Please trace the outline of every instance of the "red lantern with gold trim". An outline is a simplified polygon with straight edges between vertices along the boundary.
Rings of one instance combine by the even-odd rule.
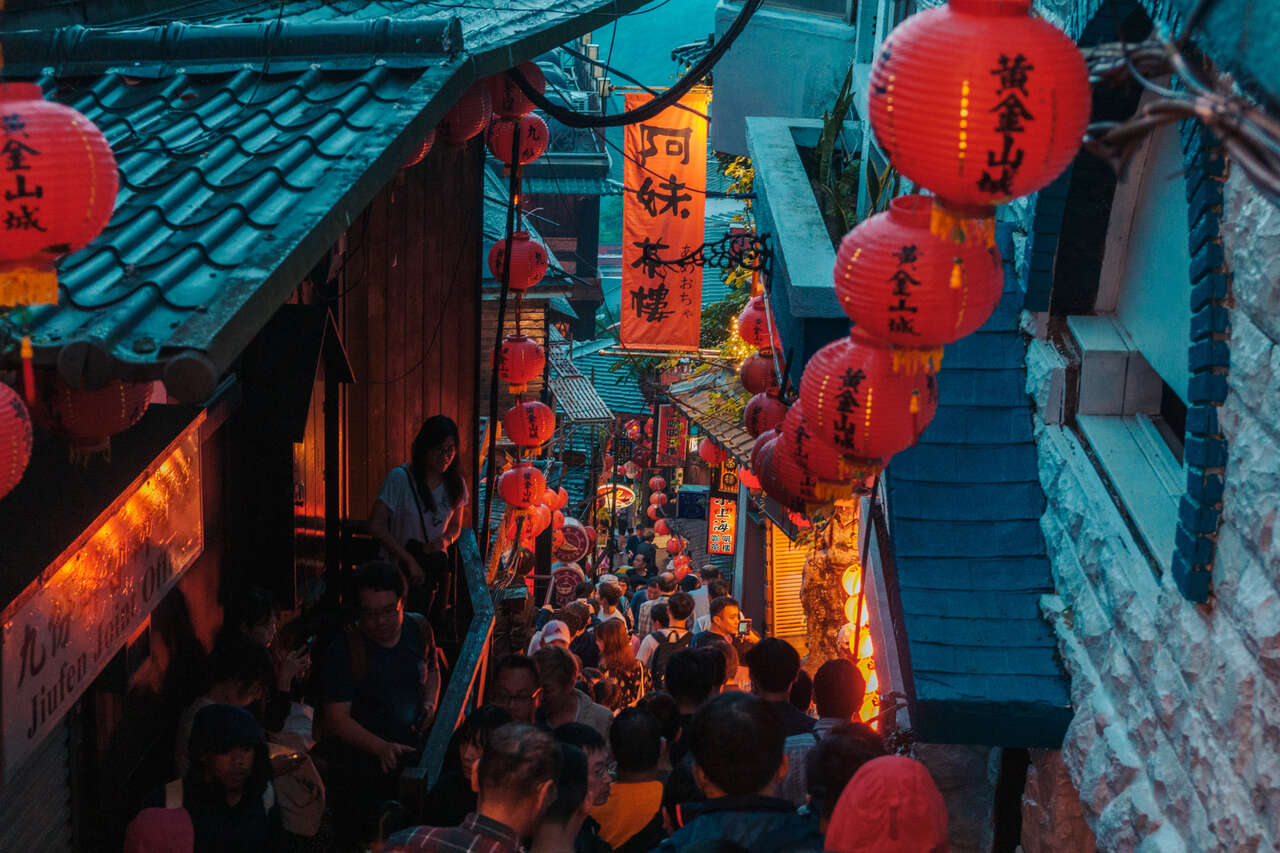
[[[538,447],[545,443],[555,433],[555,413],[545,404],[538,401],[524,401],[511,408],[504,416],[503,421],[504,430],[512,442],[519,447]]]
[[[932,199],[923,195],[910,195],[892,199],[889,211],[868,218],[843,237],[837,254],[834,272],[835,293],[848,317],[864,332],[895,345],[911,347],[935,347],[950,343],[975,331],[988,319],[1000,299],[1004,275],[998,250],[975,241],[960,244],[935,236],[930,230]]]
[[[817,440],[805,421],[802,406],[793,406],[789,410],[781,428],[781,445],[787,457],[795,460],[800,467],[824,483],[846,488],[819,489],[818,494],[832,497],[847,496],[849,489],[856,486],[869,475],[875,476],[883,467],[879,460],[865,460],[846,456],[830,444]]]
[[[53,264],[59,256],[81,249],[94,240],[110,221],[118,191],[117,165],[111,147],[94,123],[71,107],[45,99],[40,85],[31,83],[0,83],[0,115],[4,116],[5,193],[0,198],[0,212],[6,225],[0,245],[0,305],[56,304],[59,296]]]
[[[669,535],[671,532],[668,522],[664,519],[656,519],[654,526],[654,530],[657,535]]]
[[[9,493],[20,481],[29,463],[33,447],[33,435],[30,415],[19,394],[8,385],[0,383],[0,500]]]
[[[727,459],[729,454],[722,447],[712,440],[708,438],[704,438],[699,442],[698,453],[703,462],[712,467],[720,465]]]
[[[916,13],[888,34],[872,66],[869,93],[870,122],[874,134],[896,170],[913,182],[937,193],[949,206],[984,209],[1036,191],[1054,180],[1071,162],[1080,147],[1092,103],[1085,62],[1074,41],[1047,21],[1029,14],[1030,0],[950,0],[948,4]]]
[[[739,371],[740,382],[747,391],[754,395],[776,389],[778,382],[772,357],[762,353],[757,353],[748,357],[743,363]]]
[[[819,478],[804,468],[793,454],[789,452],[784,438],[773,443],[768,450],[772,476],[791,494],[809,504],[820,503],[828,498],[828,493],[823,489],[823,485]]]
[[[520,164],[527,165],[540,157],[546,152],[549,142],[549,132],[545,121],[537,115],[529,114],[513,118],[493,117],[486,135],[486,144],[490,152],[500,161],[508,166],[512,166],[513,147],[516,143],[515,134],[519,134],[518,147],[518,157]]]
[[[521,464],[513,467],[499,477],[498,492],[508,506],[522,509],[534,506],[547,487],[543,474],[531,464]]]
[[[765,297],[762,295],[751,298],[738,317],[737,328],[739,336],[745,343],[763,350],[781,349],[781,342],[776,325],[772,329],[772,335],[770,335],[770,321],[766,314]]]
[[[447,112],[437,127],[440,138],[450,145],[461,145],[484,131],[492,115],[492,105],[488,80],[479,80],[471,85]]]
[[[540,376],[544,369],[546,360],[544,348],[536,341],[522,334],[510,334],[503,338],[497,353],[497,369],[499,380],[508,383],[511,393],[516,394],[525,392],[530,381]]]
[[[787,407],[776,395],[769,393],[757,393],[748,402],[744,410],[744,425],[748,433],[754,437],[781,424],[787,412]]]
[[[489,78],[493,113],[502,117],[516,117],[532,112],[535,106],[505,71]],[[544,74],[535,62],[529,60],[516,67],[538,93],[545,94],[546,83]]]
[[[885,459],[913,444],[935,414],[937,403],[936,371],[941,362],[942,351],[888,347],[855,329],[849,338],[842,338],[823,347],[807,363],[801,384],[800,399],[805,419],[815,437],[845,454],[866,459]]]
[[[90,454],[108,450],[111,437],[132,427],[143,417],[150,403],[152,383],[129,383],[115,378],[99,389],[77,389],[71,387],[54,372],[43,371],[38,382],[38,401],[32,412],[37,424],[66,440],[75,454]]]
[[[648,485],[651,491],[664,491],[667,485],[665,479],[660,476],[654,476],[649,479]]]
[[[511,238],[510,289],[523,292],[536,285],[545,277],[548,266],[548,258],[546,250],[541,244],[533,240],[527,231],[515,231]],[[489,268],[495,280],[501,282],[507,241],[503,239],[495,243],[491,248],[488,255]]]

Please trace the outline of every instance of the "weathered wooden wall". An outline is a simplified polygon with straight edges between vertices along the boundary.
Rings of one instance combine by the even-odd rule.
[[[472,475],[475,443],[476,329],[479,309],[483,144],[476,140],[461,150],[439,144],[420,165],[403,171],[384,188],[348,232],[341,306],[342,332],[356,381],[346,390],[345,412],[349,517],[366,519],[386,473],[409,458],[410,445],[424,419],[439,412],[450,416],[460,427],[460,466],[474,494]]]

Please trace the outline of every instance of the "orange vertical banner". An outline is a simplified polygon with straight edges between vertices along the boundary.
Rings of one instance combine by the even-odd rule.
[[[701,285],[702,267],[692,266],[679,268],[660,263],[682,257],[703,245],[706,180],[707,121],[698,115],[707,113],[710,93],[706,90],[693,90],[678,102],[689,109],[672,105],[651,120],[626,125],[625,142],[621,307],[621,343],[636,348],[677,351],[698,349],[700,339]],[[652,97],[644,93],[628,93],[624,102],[628,111],[644,106]]]

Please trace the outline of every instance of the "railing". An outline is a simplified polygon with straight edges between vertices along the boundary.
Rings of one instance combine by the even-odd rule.
[[[449,743],[455,730],[468,713],[478,705],[484,689],[485,673],[495,616],[493,600],[486,584],[485,565],[480,555],[474,534],[470,529],[464,529],[456,544],[473,610],[473,616],[443,695],[438,704],[437,713],[419,763],[403,771],[400,782],[401,803],[413,814],[419,813],[421,804],[427,792],[439,777]]]

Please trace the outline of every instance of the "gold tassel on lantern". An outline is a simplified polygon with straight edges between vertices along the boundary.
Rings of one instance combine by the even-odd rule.
[[[0,270],[0,306],[56,305],[58,301],[58,284],[56,274],[52,269],[39,269],[29,266],[17,266]]]
[[[914,415],[919,413],[920,409],[918,390],[913,389],[910,401],[909,408],[910,413]]]
[[[976,243],[986,248],[995,247],[995,207],[948,208],[936,197],[931,207],[930,230],[933,235],[958,245]]]
[[[924,372],[935,372],[940,369],[943,357],[943,347],[930,349],[895,348],[891,350],[892,358],[892,370],[896,373],[907,372],[912,374]]]

